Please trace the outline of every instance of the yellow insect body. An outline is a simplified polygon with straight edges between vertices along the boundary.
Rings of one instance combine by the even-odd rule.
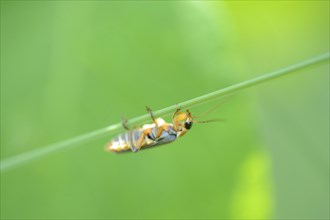
[[[137,128],[133,130],[129,130],[124,121],[122,126],[128,130],[128,131],[112,139],[106,147],[106,150],[117,153],[122,152],[130,151],[136,152],[141,149],[144,149],[165,144],[170,143],[174,141],[178,138],[184,135],[191,127],[193,122],[190,112],[187,109],[187,112],[180,112],[179,108],[172,116],[172,123],[167,123],[164,119],[160,118],[155,119],[152,112],[150,108],[147,108],[153,121],[153,124],[146,124],[141,127],[143,128]]]

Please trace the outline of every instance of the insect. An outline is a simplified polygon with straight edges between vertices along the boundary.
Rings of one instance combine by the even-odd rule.
[[[205,121],[198,121],[194,120],[191,114],[188,109],[183,113],[179,107],[173,114],[172,117],[172,123],[167,123],[164,119],[160,118],[155,118],[153,113],[151,109],[147,106],[147,111],[150,115],[153,122],[152,124],[146,124],[139,128],[133,129],[129,129],[127,126],[127,121],[124,119],[122,119],[122,123],[123,127],[128,131],[120,135],[111,140],[106,146],[106,150],[117,153],[130,151],[134,152],[138,152],[139,150],[170,143],[181,137],[187,133],[187,131],[191,129],[194,122],[198,123],[202,123],[214,121],[217,121],[217,119]]]

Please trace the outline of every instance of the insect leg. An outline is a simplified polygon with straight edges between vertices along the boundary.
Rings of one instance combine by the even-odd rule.
[[[142,132],[142,133],[138,140],[136,144],[136,149],[138,149],[134,152],[138,152],[136,151],[140,150],[146,135],[148,135],[144,132]]]
[[[181,109],[178,105],[177,108],[175,112],[173,113],[172,118],[173,119],[174,119],[178,112],[179,113]]]
[[[126,130],[130,130],[130,129],[127,125],[128,121],[127,120],[124,116],[122,116],[121,121],[121,123],[124,129]]]
[[[153,122],[156,124],[157,124],[156,120],[155,120],[153,112],[150,107],[146,106],[146,109],[148,113],[149,113],[151,117]]]
[[[181,110],[181,109],[177,104],[177,108],[175,112],[173,113],[172,118],[172,123],[174,127],[174,130],[177,130],[178,128],[179,121],[177,119],[177,115]]]
[[[158,139],[161,135],[164,130],[165,130],[167,129],[163,127],[165,126],[161,126],[157,128],[159,129],[156,130],[156,138]]]
[[[152,110],[148,107],[147,106],[147,111],[148,111],[152,119],[155,124],[155,135],[157,139],[159,138],[164,130],[166,130],[167,126],[167,125],[158,126],[158,124],[154,117]],[[178,108],[175,114],[180,111],[180,108]]]
[[[150,107],[146,106],[146,109],[149,114],[150,114],[151,118],[155,125],[155,133],[158,134],[158,124],[154,117],[153,111],[152,111]]]

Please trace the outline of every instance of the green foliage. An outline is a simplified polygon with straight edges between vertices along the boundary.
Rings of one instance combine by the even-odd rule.
[[[120,2],[114,1],[82,2],[20,2],[1,1],[1,160],[44,145],[62,140],[118,122],[122,114],[129,118],[144,114],[146,105],[159,109],[187,100],[328,51],[329,47],[329,2],[220,2],[177,1],[163,2]],[[227,122],[196,125],[187,135],[173,144],[135,154],[116,155],[105,153],[102,148],[111,136],[90,143],[78,148],[60,152],[1,175],[1,218],[234,218],[329,218],[329,123],[329,66],[323,65],[304,69],[304,73],[277,80],[231,98],[218,110],[206,117],[224,117]],[[191,113],[202,113],[217,103],[212,103],[192,108]]]

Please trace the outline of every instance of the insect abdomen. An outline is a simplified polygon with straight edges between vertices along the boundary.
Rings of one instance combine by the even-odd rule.
[[[136,150],[137,143],[142,132],[141,130],[137,129],[138,130],[133,130],[126,133],[120,135],[110,141],[110,143],[106,146],[106,150],[114,152],[122,152],[132,150],[133,152],[135,148]]]

